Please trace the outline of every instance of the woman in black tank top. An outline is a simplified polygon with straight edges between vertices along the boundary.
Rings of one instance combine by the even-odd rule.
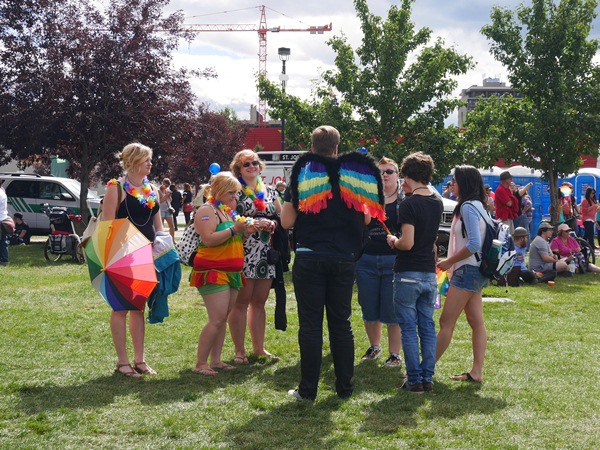
[[[148,147],[138,143],[133,143],[124,147],[120,155],[126,174],[115,183],[109,183],[104,200],[104,220],[111,220],[117,218],[128,218],[150,241],[154,241],[156,232],[163,231],[162,223],[157,213],[159,209],[156,189],[148,182],[147,178],[152,167],[152,150]],[[132,310],[130,314],[130,333],[132,340],[134,352],[134,361],[131,365],[126,348],[126,324],[128,311],[113,311],[110,320],[111,332],[118,359],[115,371],[127,377],[140,378],[142,374],[154,375],[157,373],[145,362],[144,347],[144,340],[145,328],[144,311]],[[121,204],[117,205],[118,198],[122,198]],[[119,193],[120,188],[123,192]]]

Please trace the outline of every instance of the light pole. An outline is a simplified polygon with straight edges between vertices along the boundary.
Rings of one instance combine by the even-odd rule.
[[[282,72],[279,77],[282,83],[282,96],[285,97],[285,93],[286,81],[290,78],[286,74],[286,61],[288,61],[291,53],[290,48],[280,47],[278,50],[279,57],[282,62]],[[285,117],[281,117],[281,151],[285,151]]]

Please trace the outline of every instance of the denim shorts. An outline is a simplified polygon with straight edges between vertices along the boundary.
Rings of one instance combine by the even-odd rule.
[[[387,325],[398,324],[398,320],[395,311],[393,295],[393,284],[395,255],[377,255],[363,254],[360,259],[356,262],[356,281],[358,292],[358,301],[362,310],[362,317],[364,322],[380,322]]]
[[[450,281],[450,285],[462,290],[473,292],[481,292],[483,288],[489,284],[489,280],[480,273],[479,267],[466,264],[454,270]]]

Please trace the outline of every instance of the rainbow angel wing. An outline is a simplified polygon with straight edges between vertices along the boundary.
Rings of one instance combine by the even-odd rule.
[[[327,200],[332,198],[332,189],[326,167],[324,164],[318,161],[310,161],[300,168],[298,176],[298,210],[307,213],[311,213],[315,214],[327,207]]]
[[[350,207],[360,212],[368,212],[373,218],[377,218],[382,224],[386,218],[385,213],[382,181],[377,168],[371,157],[356,152],[352,152],[339,156],[338,160],[340,165],[339,176],[340,194],[345,203]]]

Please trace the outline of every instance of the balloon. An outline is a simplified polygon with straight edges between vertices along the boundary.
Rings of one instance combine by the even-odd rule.
[[[209,170],[212,175],[215,175],[220,172],[220,165],[217,163],[213,163],[209,166]]]

